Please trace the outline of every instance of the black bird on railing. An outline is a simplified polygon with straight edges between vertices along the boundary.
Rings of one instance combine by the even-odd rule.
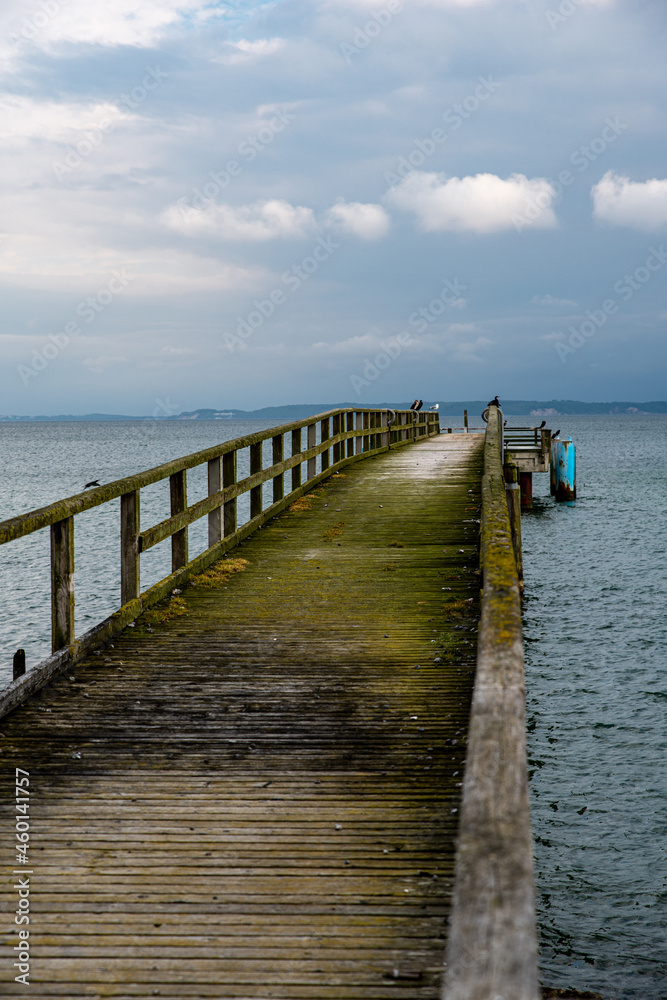
[[[413,403],[410,408],[411,410],[418,411],[422,408],[423,404],[422,400],[415,399]]]
[[[90,487],[96,487],[100,486],[100,484],[98,480],[94,480],[96,481],[92,481],[85,484],[84,489],[86,489]]]
[[[557,438],[560,432],[560,429],[558,429],[552,434],[552,438]]]
[[[546,425],[546,420],[543,420],[540,425],[539,429],[541,429],[545,427]]]
[[[500,403],[498,395],[496,395],[493,400],[492,400],[486,405],[489,406],[493,406],[500,407]]]

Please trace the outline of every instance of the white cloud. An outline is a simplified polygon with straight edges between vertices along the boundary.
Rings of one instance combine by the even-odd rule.
[[[6,19],[10,39],[16,44],[30,44],[46,47],[54,43],[64,42],[102,45],[108,47],[123,45],[138,47],[152,47],[168,28],[188,17],[201,22],[213,15],[224,16],[224,10],[217,9],[207,0],[135,0],[51,0],[47,3],[30,5],[32,9],[16,8],[14,24]]]
[[[326,218],[327,223],[342,231],[359,237],[365,240],[376,240],[385,236],[389,231],[391,224],[390,216],[384,208],[379,204],[341,201],[328,210]]]
[[[237,42],[229,42],[227,51],[212,61],[230,65],[247,62],[254,58],[261,58],[272,54],[282,49],[286,43],[284,39],[275,37],[268,39],[261,39],[254,41],[250,41],[243,39]]]
[[[644,182],[634,182],[609,170],[591,190],[594,205],[593,214],[597,220],[618,226],[624,226],[648,231],[657,230],[667,225],[667,179],[651,179]]]
[[[197,237],[204,236],[224,240],[265,241],[277,238],[297,238],[306,236],[316,229],[312,208],[294,206],[283,200],[273,199],[239,207],[212,202],[203,209],[197,209],[181,204],[172,205],[163,213],[162,220],[166,225],[188,236]]]
[[[417,216],[419,228],[427,232],[452,231],[470,231],[478,233],[490,233],[514,228],[516,219],[523,218],[528,206],[537,205],[541,210],[532,223],[533,227],[548,228],[558,225],[551,205],[557,193],[548,180],[542,178],[528,179],[524,174],[514,174],[506,180],[492,174],[478,174],[474,176],[448,178],[441,174],[414,171],[388,192],[387,200],[399,208],[411,211]]]
[[[0,138],[4,144],[24,145],[28,140],[66,141],[72,139],[75,134],[84,130],[98,130],[102,124],[106,129],[121,120],[131,120],[134,116],[121,111],[113,104],[107,102],[91,103],[75,103],[44,101],[37,101],[25,96],[3,95],[0,99]]]

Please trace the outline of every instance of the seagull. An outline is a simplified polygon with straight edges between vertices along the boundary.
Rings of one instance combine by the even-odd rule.
[[[496,395],[493,400],[492,400],[486,405],[489,406],[495,406],[500,407],[500,403],[498,395]]]
[[[439,409],[439,404],[437,403],[435,404],[428,409],[431,411],[438,411]]]
[[[100,484],[98,480],[94,480],[96,481],[92,481],[85,484],[84,489],[86,489],[90,487],[96,487],[100,486]]]

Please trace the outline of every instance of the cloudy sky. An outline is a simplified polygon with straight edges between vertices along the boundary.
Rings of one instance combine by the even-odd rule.
[[[203,406],[252,408],[280,403],[481,398],[665,399],[667,308],[666,6],[663,0],[169,0],[5,0],[0,17],[1,127],[0,280],[2,299],[0,413],[171,412]]]

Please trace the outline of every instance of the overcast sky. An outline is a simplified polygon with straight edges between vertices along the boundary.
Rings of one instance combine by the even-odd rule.
[[[667,6],[662,0],[279,0],[264,3],[185,0],[4,0],[0,21],[1,108],[0,277],[2,299],[0,413],[171,412],[207,406],[253,408],[280,403],[483,398],[665,399],[667,308],[667,144],[666,140]]]

